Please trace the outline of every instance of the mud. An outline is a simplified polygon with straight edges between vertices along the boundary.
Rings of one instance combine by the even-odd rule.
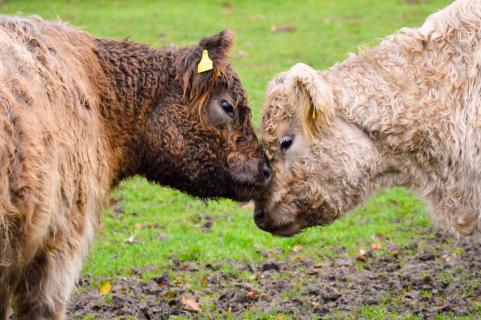
[[[223,318],[229,315],[234,319],[241,318],[242,313],[249,310],[255,314],[272,313],[294,318],[344,319],[349,316],[357,319],[365,317],[363,310],[378,307],[384,314],[393,316],[414,315],[424,319],[431,319],[438,315],[464,316],[479,315],[481,303],[481,287],[480,283],[481,249],[480,242],[470,239],[456,240],[438,232],[434,237],[403,246],[387,245],[358,257],[343,256],[339,259],[323,263],[316,263],[309,257],[293,258],[283,261],[267,260],[256,265],[231,261],[224,261],[218,265],[173,261],[163,274],[148,280],[142,280],[142,274],[154,270],[134,270],[131,276],[116,279],[111,294],[101,296],[89,277],[84,277],[79,284],[80,291],[74,295],[69,308],[69,318],[74,319],[89,315],[99,318],[109,318],[166,319],[173,315],[189,318]],[[182,302],[183,297],[200,304],[203,313],[194,311]],[[202,279],[193,285],[184,279]]]

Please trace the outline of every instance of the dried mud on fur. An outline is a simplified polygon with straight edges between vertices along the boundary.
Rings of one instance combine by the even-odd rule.
[[[367,255],[363,263],[351,256],[318,264],[307,258],[279,261],[267,260],[255,265],[231,261],[225,261],[218,265],[193,262],[180,262],[174,259],[168,268],[157,270],[160,275],[147,280],[142,280],[142,274],[156,269],[134,270],[131,276],[118,278],[112,282],[112,292],[101,296],[88,275],[81,280],[78,291],[71,300],[68,319],[79,319],[88,315],[104,319],[116,317],[123,319],[130,317],[138,319],[165,319],[175,314],[185,318],[223,318],[228,315],[238,319],[246,310],[256,314],[282,314],[284,319],[297,318],[345,319],[348,315],[363,319],[362,308],[371,307],[383,307],[387,315],[413,315],[427,320],[441,314],[457,316],[468,315],[478,311],[481,304],[481,287],[480,282],[481,250],[480,241],[462,239],[458,240],[437,233],[433,238],[420,240],[404,246],[388,245]],[[186,301],[195,307],[186,305]]]

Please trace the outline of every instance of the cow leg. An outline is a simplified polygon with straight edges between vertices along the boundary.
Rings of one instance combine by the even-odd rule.
[[[44,249],[27,268],[17,283],[13,295],[13,306],[15,319],[54,319],[56,320],[65,319],[66,308],[68,300],[73,289],[81,267],[83,250],[74,250],[75,246],[71,246],[66,243],[60,246],[63,250],[54,250]]]
[[[9,307],[10,295],[10,284],[4,275],[6,273],[0,269],[0,320],[7,320],[8,318]]]

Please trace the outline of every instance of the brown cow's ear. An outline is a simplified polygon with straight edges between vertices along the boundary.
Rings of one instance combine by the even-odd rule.
[[[228,64],[228,52],[233,43],[234,35],[231,31],[227,30],[203,39],[198,43],[200,44],[185,49],[176,60],[177,78],[181,80],[183,86],[184,94],[191,100],[192,104],[201,107],[207,102],[215,86],[220,75],[224,74]],[[199,62],[203,66],[199,68]]]
[[[288,73],[292,82],[292,91],[291,96],[293,105],[298,106],[298,114],[303,132],[306,137],[310,139],[316,138],[329,124],[335,113],[335,106],[331,89],[321,78],[315,69],[307,65],[299,63],[292,67]]]
[[[219,33],[205,38],[200,41],[199,46],[202,52],[206,49],[210,59],[213,61],[214,74],[219,72],[223,72],[228,63],[228,55],[229,51],[233,45],[234,39],[234,33],[229,30],[225,30]]]

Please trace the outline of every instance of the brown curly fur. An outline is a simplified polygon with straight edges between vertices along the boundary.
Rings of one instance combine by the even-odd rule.
[[[196,196],[205,198],[226,197],[243,200],[254,197],[261,192],[268,181],[264,157],[250,123],[250,112],[244,91],[238,77],[228,64],[227,55],[234,36],[228,31],[203,39],[199,45],[183,48],[171,46],[161,49],[152,49],[134,42],[99,39],[58,22],[46,22],[38,18],[4,17],[0,18],[0,202],[0,319],[6,319],[10,297],[17,319],[60,319],[64,317],[66,303],[81,267],[82,260],[93,240],[100,213],[109,191],[121,180],[134,175],[143,175],[153,182],[177,188]],[[236,116],[231,119],[213,122],[206,112],[217,107],[219,97],[226,97],[234,102]],[[216,70],[198,74],[195,70],[203,49],[208,49]],[[218,68],[221,76],[214,76]]]
[[[291,235],[306,227],[331,223],[351,209],[360,205],[381,187],[406,186],[428,201],[432,206],[433,216],[444,226],[460,234],[469,235],[481,231],[481,124],[480,120],[481,100],[481,0],[458,0],[446,8],[434,14],[418,29],[404,29],[382,41],[378,46],[355,55],[328,70],[319,72],[304,64],[295,65],[289,71],[279,74],[269,86],[263,117],[264,142],[271,158],[275,178],[264,199],[258,203],[255,216],[257,224],[263,229],[282,235]],[[285,135],[294,136],[294,144],[284,152],[279,149],[279,140]]]

